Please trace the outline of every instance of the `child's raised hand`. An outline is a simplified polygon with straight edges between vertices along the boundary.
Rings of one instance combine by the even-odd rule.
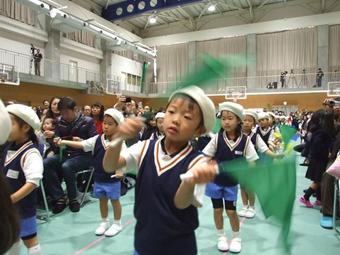
[[[217,164],[215,161],[211,161],[208,163],[199,163],[193,166],[189,171],[191,173],[192,177],[185,180],[187,182],[193,184],[202,184],[207,183],[213,181],[218,172]]]
[[[118,126],[118,131],[116,135],[115,136],[120,138],[123,139],[130,139],[136,137],[136,136],[144,126],[144,123],[141,118],[131,117],[133,118],[128,118]]]

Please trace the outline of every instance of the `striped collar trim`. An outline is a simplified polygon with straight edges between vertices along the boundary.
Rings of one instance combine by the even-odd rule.
[[[193,150],[192,146],[188,143],[188,145],[174,157],[172,158],[162,152],[161,143],[160,145],[161,139],[158,139],[155,145],[154,154],[156,168],[158,176],[159,176],[171,169],[182,160]]]
[[[261,127],[259,127],[259,131],[260,131],[262,136],[265,136],[266,135],[272,130],[270,126],[265,132]]]
[[[242,133],[238,138],[235,143],[231,144],[227,136],[226,137],[226,132],[223,132],[223,138],[226,144],[232,152],[237,146],[238,146],[242,139],[243,135]]]
[[[33,144],[32,141],[28,141],[28,142],[21,146],[14,154],[14,155],[11,156],[11,158],[7,159],[7,154],[6,156],[5,165],[4,163],[5,166],[11,163],[14,159],[18,157],[18,155],[26,149]]]

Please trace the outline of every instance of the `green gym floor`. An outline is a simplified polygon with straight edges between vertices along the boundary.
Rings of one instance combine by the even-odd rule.
[[[109,238],[95,236],[94,231],[100,220],[98,202],[95,200],[86,204],[78,214],[71,213],[67,208],[61,215],[53,216],[48,223],[39,222],[38,229],[38,234],[40,242],[42,246],[43,254],[47,255],[92,254],[97,255],[104,254],[127,255],[132,255],[133,251],[134,219],[132,214],[134,199],[134,191],[130,190],[121,200],[123,211],[123,216],[122,221],[124,225],[123,231],[115,237]],[[314,208],[310,209],[303,207],[296,200],[293,216],[292,230],[293,242],[292,254],[301,255],[309,254],[340,255],[340,235],[337,235],[334,230],[327,230],[320,227],[319,222],[320,216],[319,209]],[[278,243],[279,228],[271,222],[266,220],[257,206],[258,214],[254,219],[242,220],[241,230],[242,244],[242,249],[241,254],[246,255],[258,254],[265,255],[270,255],[283,254]],[[196,232],[198,246],[200,255],[208,255],[223,254],[216,249],[216,235],[213,220],[212,208],[209,199],[207,197],[204,205],[199,211],[200,221],[200,225]],[[297,197],[309,183],[304,177],[306,169],[305,167],[298,166],[297,177]],[[226,217],[225,219],[225,230],[229,238],[231,237],[231,230]],[[21,254],[26,254],[25,248],[21,248]],[[239,198],[239,209],[241,206],[241,202]],[[284,185],[281,192],[285,192]],[[300,158],[297,163],[302,162]]]

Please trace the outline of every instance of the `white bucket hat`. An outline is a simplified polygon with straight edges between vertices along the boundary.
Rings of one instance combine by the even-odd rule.
[[[210,132],[214,126],[215,120],[215,108],[214,104],[211,99],[207,96],[205,95],[204,91],[200,88],[196,86],[190,86],[183,88],[173,92],[169,99],[170,102],[176,94],[184,94],[194,99],[199,106],[202,112],[203,116],[203,120],[204,126],[206,130],[206,134]]]
[[[21,104],[11,104],[6,107],[7,111],[12,114],[16,116],[24,121],[35,130],[39,129],[40,127],[40,122],[39,118],[36,113],[31,107]]]

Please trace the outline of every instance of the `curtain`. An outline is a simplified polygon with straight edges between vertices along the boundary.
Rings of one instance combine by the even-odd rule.
[[[335,26],[330,26],[329,37],[329,63],[330,81],[335,81],[340,82],[340,25],[333,25]]]
[[[35,11],[24,5],[16,2],[15,0],[0,0],[0,15],[8,17],[22,22],[29,25],[35,26],[36,24],[36,15],[37,15],[36,11]]]
[[[77,31],[68,33],[67,32],[65,37],[69,39],[86,45],[91,47],[95,47],[95,35],[89,32],[80,30],[81,31]]]
[[[246,36],[239,36],[241,37],[226,38],[214,40],[205,41],[197,42],[196,49],[197,59],[197,63],[200,64],[201,60],[200,56],[203,54],[207,54],[214,57],[228,57],[228,55],[239,55],[246,56]],[[222,93],[226,91],[226,87],[231,86],[246,86],[247,79],[246,78],[246,67],[245,65],[241,67],[233,67],[229,74],[225,74],[225,77],[212,82],[207,89],[209,93]]]
[[[287,71],[288,87],[303,87],[310,86],[313,84],[317,67],[317,32],[316,28],[308,28],[289,31],[257,35],[257,77],[257,82],[258,86],[264,87],[271,82],[279,82],[281,72]]]
[[[183,77],[187,74],[188,70],[188,44],[180,44],[165,46],[161,46],[157,47],[157,65],[156,69],[157,77],[157,88],[158,92],[163,91],[170,88],[168,86],[174,85],[178,82],[182,80]],[[146,76],[150,79],[150,75],[153,71],[153,63],[149,69],[149,75]]]

